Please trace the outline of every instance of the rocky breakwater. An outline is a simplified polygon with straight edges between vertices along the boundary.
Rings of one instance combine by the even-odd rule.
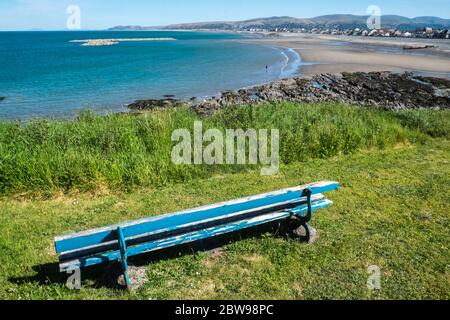
[[[136,101],[128,107],[133,110],[148,110],[157,108],[174,107],[182,105],[188,105],[201,114],[210,114],[217,110],[230,105],[269,103],[285,101],[292,102],[304,102],[308,103],[321,102],[336,102],[352,104],[363,106],[372,106],[389,110],[416,109],[421,108],[450,109],[450,80],[437,78],[415,76],[410,73],[399,74],[387,72],[372,72],[370,73],[357,73],[325,74],[317,75],[307,78],[301,77],[276,81],[263,85],[240,90],[223,92],[220,97],[215,97],[200,101],[193,99],[189,101],[179,101],[175,99],[149,100]]]
[[[177,39],[173,38],[122,38],[120,39],[97,39],[75,40],[71,40],[68,42],[73,43],[81,43],[81,46],[95,46],[93,47],[102,46],[113,46],[118,44],[121,42],[129,42],[150,41],[174,41]]]

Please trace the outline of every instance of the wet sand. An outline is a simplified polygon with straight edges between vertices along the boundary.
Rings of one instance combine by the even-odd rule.
[[[430,76],[450,78],[450,40],[391,38],[374,38],[302,34],[280,34],[280,37],[251,40],[259,43],[292,48],[299,53],[304,64],[299,72],[303,75],[311,75],[323,73],[360,72],[383,71],[401,72],[408,71]],[[402,50],[405,45],[428,45],[435,46],[435,48],[412,50]]]

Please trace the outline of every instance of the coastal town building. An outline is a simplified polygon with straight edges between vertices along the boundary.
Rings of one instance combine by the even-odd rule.
[[[396,37],[442,39],[450,39],[450,30],[436,30],[430,27],[427,27],[413,31],[408,31],[397,29],[373,29],[373,30],[357,28],[351,29],[344,29],[328,27],[324,28],[315,27],[310,29],[302,28],[293,28],[285,27],[283,28],[266,29],[262,28],[250,28],[244,31],[254,32],[265,32],[288,33],[324,34],[371,37]]]

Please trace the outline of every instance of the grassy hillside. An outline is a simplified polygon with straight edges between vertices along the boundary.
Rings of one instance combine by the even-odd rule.
[[[101,116],[86,112],[73,121],[38,120],[27,123],[0,122],[0,299],[383,299],[449,299],[450,229],[448,187],[450,183],[450,111],[408,111],[396,113],[338,105],[302,105],[285,103],[254,108],[242,107],[231,108],[203,121],[205,128],[279,128],[281,135],[281,168],[277,176],[263,177],[256,166],[175,166],[170,163],[171,135],[173,128],[192,128],[196,115],[184,109],[159,111],[141,115],[119,115]],[[328,195],[335,205],[316,214],[313,224],[321,234],[317,244],[309,246],[270,232],[231,242],[216,252],[194,252],[188,247],[172,255],[150,256],[129,262],[140,267],[149,279],[138,290],[128,292],[105,286],[105,274],[114,270],[112,266],[82,271],[83,286],[79,292],[65,287],[65,275],[60,275],[53,245],[53,236],[274,190],[319,180],[338,180],[343,188]],[[367,268],[372,265],[381,267],[381,290],[370,291],[367,287]]]
[[[206,178],[218,173],[241,172],[253,168],[241,166],[177,166],[172,163],[170,157],[173,144],[170,138],[174,129],[186,128],[192,131],[194,121],[198,119],[194,113],[184,109],[174,109],[140,115],[127,115],[115,114],[103,116],[85,112],[75,120],[36,120],[25,123],[11,122],[0,122],[0,196],[22,193],[44,195],[50,195],[56,192],[108,190],[130,190],[137,187],[156,187],[197,178]],[[277,105],[263,105],[255,108],[243,107],[229,108],[210,118],[202,119],[204,129],[213,128],[225,129],[243,128],[276,128],[280,130],[281,162],[288,164],[339,155],[351,154],[359,150],[375,148],[384,149],[398,144],[422,143],[430,137],[447,137],[450,119],[450,111],[411,111],[396,113],[331,104],[307,105],[285,103]]]
[[[0,203],[0,299],[273,299],[450,299],[449,286],[450,241],[448,236],[450,207],[447,187],[450,183],[449,140],[437,139],[421,145],[398,146],[389,150],[377,150],[283,166],[280,174],[274,177],[261,177],[257,171],[218,175],[208,179],[198,179],[161,188],[142,189],[126,193],[119,192],[100,197],[85,194],[55,197],[46,201],[3,199]],[[180,255],[148,257],[139,261],[147,274],[148,280],[139,290],[130,293],[105,287],[103,277],[112,268],[103,266],[92,271],[82,270],[83,287],[81,291],[72,291],[66,288],[64,275],[60,275],[52,241],[55,235],[183,209],[291,186],[321,179],[339,180],[342,185],[342,189],[327,196],[335,202],[333,206],[316,214],[313,223],[320,233],[318,243],[310,246],[267,233],[226,245],[223,250],[213,253],[202,252],[194,253],[187,248]],[[367,290],[367,269],[371,264],[381,267],[381,291]]]

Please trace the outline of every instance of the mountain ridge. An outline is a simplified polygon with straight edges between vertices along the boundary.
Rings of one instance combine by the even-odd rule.
[[[350,28],[365,28],[369,15],[334,14],[336,15],[325,15],[312,18],[297,18],[286,16],[277,16],[251,19],[240,21],[216,21],[172,24],[165,26],[156,27],[134,26],[116,26],[107,30],[134,30],[138,31],[159,29],[170,30],[217,30],[242,31],[252,29],[269,29],[294,28],[298,29],[303,28],[309,29],[319,27],[330,27],[343,29]],[[425,16],[410,18],[397,15],[382,15],[381,20],[382,28],[397,28],[405,30],[412,30],[427,27],[431,27],[437,29],[446,29],[450,28],[450,19],[430,16]]]

